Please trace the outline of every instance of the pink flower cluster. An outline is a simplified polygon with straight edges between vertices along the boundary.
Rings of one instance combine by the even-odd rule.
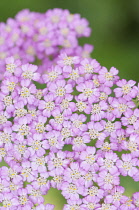
[[[15,59],[14,56],[7,57],[4,62],[3,78],[0,84],[0,162],[5,161],[5,166],[0,167],[0,210],[50,210],[54,209],[54,205],[50,204],[44,204],[44,196],[48,193],[50,188],[55,188],[59,190],[67,201],[62,210],[139,210],[139,192],[134,193],[131,198],[124,195],[125,189],[120,183],[120,176],[130,176],[135,182],[139,182],[139,110],[138,106],[139,100],[139,87],[134,80],[127,81],[118,77],[118,70],[113,67],[109,70],[101,65],[94,59],[82,57],[82,49],[78,55],[79,46],[69,48],[70,52],[65,48],[57,50],[55,59],[50,61],[49,54],[50,49],[45,46],[41,52],[43,62],[43,66],[47,66],[47,71],[41,71],[42,65],[38,66],[33,64],[25,63],[28,59],[28,57],[24,59],[26,52],[21,46],[18,39],[19,49],[17,51],[22,59]],[[25,33],[24,37],[28,37],[31,41],[35,30],[40,29],[40,33],[37,37],[47,35],[54,30],[59,38],[60,28],[64,30],[67,26],[71,29],[70,34],[75,39],[82,35],[88,36],[90,31],[87,26],[87,22],[78,15],[70,15],[67,10],[54,9],[49,11],[45,14],[31,13],[27,10],[20,12],[16,17],[16,21],[9,19],[7,23],[15,23],[21,31]],[[15,32],[7,26],[2,23],[0,27],[6,27],[10,34]],[[32,41],[31,46],[38,46],[41,43]],[[7,44],[2,45],[3,52],[7,52]],[[3,40],[6,36],[5,30],[3,30]],[[9,48],[15,50],[15,43]],[[84,26],[84,31],[76,26]],[[68,26],[65,18],[72,24]],[[63,44],[56,44],[55,49]],[[18,52],[22,52],[23,58]],[[34,57],[30,61],[34,62]],[[22,44],[22,35],[20,36]],[[41,30],[44,26],[45,30]]]
[[[93,49],[93,47],[87,44],[83,47],[78,45],[78,38],[83,36],[87,37],[91,34],[91,30],[88,26],[88,22],[85,18],[81,18],[79,14],[72,14],[67,10],[58,9],[48,10],[45,14],[41,14],[36,12],[30,12],[27,8],[26,10],[21,11],[16,15],[15,19],[9,18],[6,23],[0,23],[0,55],[1,63],[0,61],[1,71],[4,69],[4,60],[6,57],[13,56],[18,59],[22,59],[22,63],[32,62],[36,61],[41,63],[40,67],[40,71],[45,71],[54,61],[58,57],[59,53],[65,52],[69,55],[81,55],[87,58]]]

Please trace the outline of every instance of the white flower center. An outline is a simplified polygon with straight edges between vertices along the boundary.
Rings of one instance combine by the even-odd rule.
[[[125,104],[119,104],[118,108],[121,113],[125,112],[127,108],[127,105]]]
[[[113,182],[113,176],[109,173],[105,176],[104,180],[106,184],[112,184]]]
[[[89,132],[89,136],[90,134],[91,139],[95,139],[99,136],[99,132],[98,131],[94,129],[90,129]]]
[[[36,131],[39,133],[44,133],[45,129],[44,124],[42,123],[38,123],[36,126]]]
[[[82,137],[79,136],[75,138],[74,139],[73,141],[74,145],[79,146],[83,145],[84,143]]]
[[[10,96],[5,96],[3,100],[6,107],[7,106],[8,106],[12,104],[12,97]]]
[[[85,64],[84,69],[85,69],[85,73],[93,73],[94,69],[92,65],[88,64]]]
[[[104,162],[105,167],[108,169],[113,167],[114,165],[114,161],[110,159],[105,159]]]
[[[83,92],[86,97],[88,98],[93,94],[93,90],[90,88],[85,88]]]
[[[75,80],[79,77],[78,71],[76,70],[72,70],[72,73],[70,75],[70,79]]]
[[[17,176],[17,172],[11,168],[9,168],[8,175],[10,178],[15,178],[13,177]]]
[[[31,146],[33,150],[37,151],[38,150],[41,148],[42,142],[38,140],[32,142],[32,146]]]
[[[115,201],[119,201],[121,199],[122,195],[120,192],[116,192],[113,196],[114,203]]]
[[[73,58],[71,57],[66,57],[63,59],[64,65],[72,65],[73,63]]]
[[[61,124],[63,123],[64,118],[62,114],[55,116],[55,119],[56,123]]]
[[[6,143],[10,143],[11,141],[11,135],[7,133],[1,133],[0,136],[0,142]]]
[[[38,177],[40,178],[37,178],[38,185],[41,186],[46,185],[47,181],[46,183],[46,178],[42,177]]]
[[[102,204],[102,208],[100,209],[105,210],[110,210],[111,209],[110,204]]]
[[[42,195],[40,190],[37,190],[33,189],[31,193],[32,196],[37,197],[41,196]]]
[[[57,176],[59,175],[53,177],[54,182],[58,183],[56,184],[62,183],[63,178],[61,177],[63,176]]]
[[[50,72],[48,73],[48,77],[50,81],[54,81],[58,76],[58,73],[55,71]]]
[[[27,197],[24,195],[23,195],[19,197],[19,202],[21,205],[25,205],[28,201]]]
[[[3,123],[7,122],[7,118],[3,115],[0,115],[0,124],[5,124]]]
[[[128,122],[129,124],[133,124],[137,121],[137,117],[134,115],[132,115],[129,119],[128,117]]]
[[[54,158],[53,161],[54,166],[57,168],[61,167],[63,164],[63,160],[60,158]]]
[[[75,180],[80,178],[81,176],[79,171],[75,169],[76,170],[72,170],[71,175],[72,179]]]
[[[15,191],[17,189],[17,185],[15,185],[15,184],[11,182],[9,186],[9,187],[11,191]]]
[[[28,126],[24,124],[20,126],[19,131],[20,135],[26,136],[29,135],[30,131],[29,133],[29,126]]]
[[[68,193],[72,194],[76,194],[77,193],[77,189],[76,185],[72,184],[69,184],[68,189]]]
[[[66,92],[65,93],[65,88],[63,87],[58,87],[56,91],[56,95],[62,97],[64,96]]]
[[[33,72],[28,70],[24,72],[23,71],[22,75],[24,78],[25,79],[30,79],[30,81],[33,77]]]
[[[5,199],[4,199],[3,203],[3,207],[8,208],[9,208],[13,205],[12,204],[11,200]]]
[[[36,110],[28,110],[28,113],[32,115],[32,117],[36,117]]]
[[[64,138],[67,138],[71,136],[71,131],[66,127],[62,128],[62,129],[61,133]]]
[[[94,196],[98,194],[98,187],[93,186],[93,188],[92,186],[89,190],[88,188],[88,193],[90,196]]]
[[[137,150],[138,146],[138,144],[136,142],[130,141],[128,142],[128,146],[127,146],[130,151],[133,152]]]
[[[11,93],[14,89],[16,85],[14,82],[8,82],[8,87],[7,87],[10,92],[11,90]]]
[[[99,87],[100,85],[100,83],[98,79],[94,79],[93,82],[96,87]]]
[[[48,141],[50,145],[51,146],[55,146],[57,143],[57,138],[56,137],[52,137],[48,139]]]
[[[5,157],[6,153],[6,152],[5,148],[0,148],[0,155],[1,157]]]
[[[62,109],[68,109],[69,105],[69,101],[67,99],[63,99],[62,103],[61,104]]]
[[[78,109],[78,111],[83,112],[84,110],[85,108],[86,110],[86,103],[81,101],[78,101],[76,104],[76,105]]]
[[[91,203],[88,203],[87,206],[88,209],[94,209],[95,208],[95,204]]]
[[[99,114],[101,111],[101,106],[100,108],[99,104],[95,104],[92,106],[92,110],[91,113],[94,114]]]
[[[29,177],[31,173],[31,168],[25,168],[23,169],[21,174],[25,177]]]
[[[30,90],[26,87],[22,87],[21,92],[21,96],[24,98],[28,98],[30,95]]]
[[[129,161],[125,161],[124,163],[123,161],[122,167],[127,171],[129,171],[132,167],[132,163]]]
[[[110,131],[110,133],[114,131],[115,129],[114,123],[113,123],[109,121],[108,121],[105,126],[105,128],[109,133]]]
[[[50,102],[46,102],[45,106],[45,110],[46,109],[50,111],[52,111],[54,109],[55,105],[53,101],[48,101]]]
[[[11,73],[15,73],[14,72],[16,68],[16,65],[14,64],[7,64],[6,66],[6,70]]]
[[[23,108],[19,108],[21,109],[17,109],[15,112],[15,114],[18,116],[16,117],[21,117],[26,115],[27,114],[27,110]]]
[[[73,121],[73,125],[77,128],[81,128],[82,124],[83,124],[82,121],[78,120],[74,120],[76,121]]]
[[[35,95],[36,98],[40,100],[41,99],[43,94],[41,90],[38,90],[36,94]]]
[[[43,157],[38,157],[40,158],[36,158],[36,164],[40,166],[45,165],[45,158]]]
[[[106,80],[110,81],[113,80],[113,76],[110,72],[106,72],[108,73],[105,73],[105,76]]]
[[[54,15],[51,17],[51,21],[54,23],[58,23],[60,21],[60,17],[58,15]]]
[[[99,98],[101,100],[105,100],[109,97],[108,96],[105,92],[101,92]]]
[[[127,83],[126,85],[122,86],[122,90],[124,95],[128,94],[130,92],[131,88]]]
[[[91,154],[89,155],[87,155],[85,159],[88,164],[92,165],[95,161],[95,155]]]
[[[105,142],[102,146],[102,148],[101,146],[102,151],[109,151],[111,148],[109,143],[107,142]]]
[[[18,145],[18,150],[20,154],[24,154],[26,150],[26,146],[21,144]]]

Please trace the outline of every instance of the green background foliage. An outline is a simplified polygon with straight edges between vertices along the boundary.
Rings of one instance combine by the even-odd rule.
[[[121,78],[124,78],[128,80],[131,79],[135,80],[139,83],[139,75],[138,71],[139,63],[139,1],[137,0],[82,0],[0,0],[0,22],[3,21],[5,22],[9,17],[14,17],[18,11],[28,8],[32,11],[43,12],[49,9],[58,8],[69,9],[71,13],[79,13],[83,17],[87,18],[90,23],[92,30],[92,34],[90,38],[81,38],[79,42],[82,44],[87,43],[94,45],[94,51],[91,56],[96,59],[100,62],[102,66],[106,66],[108,69],[112,66],[116,67],[120,72],[119,74]],[[56,190],[51,189],[46,197],[46,202],[58,205],[54,210],[61,210],[63,205],[65,202],[60,193]],[[131,178],[125,177],[127,178],[122,177],[121,181],[123,185],[127,189],[125,194],[130,197],[134,192],[139,191],[139,186]]]

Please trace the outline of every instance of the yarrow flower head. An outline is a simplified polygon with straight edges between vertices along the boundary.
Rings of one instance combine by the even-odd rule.
[[[109,70],[101,66],[96,59],[91,59],[89,56],[93,47],[89,45],[82,47],[78,45],[77,39],[82,36],[90,36],[90,31],[87,20],[82,18],[78,14],[72,15],[68,10],[54,9],[42,14],[37,13],[24,10],[18,13],[15,19],[8,20],[6,24],[0,22],[0,30],[4,36],[0,36],[0,53],[1,63],[2,74],[0,86],[0,162],[5,161],[6,165],[0,168],[0,199],[1,205],[0,209],[6,209],[10,210],[19,209],[23,209],[50,210],[54,209],[54,205],[48,203],[44,205],[44,195],[48,194],[51,188],[59,189],[66,200],[63,210],[89,210],[93,209],[108,210],[139,209],[139,192],[134,193],[131,198],[124,195],[125,189],[121,186],[120,179],[121,176],[130,176],[135,182],[139,181],[139,114],[138,103],[139,89],[135,81],[120,79],[117,69],[113,67]],[[37,67],[35,59],[42,63]]]

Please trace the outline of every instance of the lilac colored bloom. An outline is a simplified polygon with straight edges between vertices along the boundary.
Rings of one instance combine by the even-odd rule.
[[[118,70],[116,68],[112,67],[111,68],[109,72],[108,71],[105,67],[102,67],[100,71],[99,72],[99,77],[98,77],[101,83],[103,83],[107,86],[110,87],[112,87],[115,82],[116,81],[118,76],[115,76],[118,74]]]
[[[97,167],[96,161],[95,163],[97,157],[96,157],[95,153],[96,151],[95,147],[87,147],[86,150],[82,151],[80,155],[80,158],[82,161],[80,165],[82,169],[83,168],[85,170],[87,170],[92,167]]]
[[[129,124],[133,124],[134,126],[139,123],[139,119],[138,121],[139,115],[139,110],[138,109],[134,109],[134,111],[130,110],[129,111],[125,113],[125,116],[121,118],[122,123],[125,127],[126,126]]]
[[[137,90],[135,86],[134,86],[136,82],[132,80],[129,80],[128,83],[125,79],[121,79],[123,80],[120,80],[116,83],[118,87],[119,88],[115,88],[114,90],[116,97],[120,97],[123,96],[123,98],[124,98],[128,101],[132,100],[131,99],[136,97],[137,95]]]
[[[122,186],[116,186],[111,190],[111,194],[106,196],[105,200],[110,203],[113,203],[117,208],[120,207],[122,198],[123,198],[123,197],[122,193],[123,194],[125,190]]]
[[[8,210],[13,210],[17,209],[17,207],[19,204],[18,199],[11,193],[4,193],[2,196],[2,203],[4,208],[8,208]]]
[[[92,105],[91,118],[92,121],[99,121],[103,118],[105,118],[105,110],[107,110],[108,106],[106,102],[105,101],[101,101],[100,103]]]
[[[129,112],[131,111],[131,109],[135,107],[135,106],[134,102],[130,101],[126,101],[125,99],[120,97],[121,98],[115,99],[115,97],[111,104],[114,109],[113,111],[112,111],[117,118],[120,118],[123,113],[124,115]]]
[[[99,173],[99,176],[97,180],[99,186],[100,186],[105,190],[110,190],[112,189],[114,185],[119,185],[120,182],[119,175],[120,174],[116,168],[115,168],[109,173],[108,171],[104,170]]]
[[[48,87],[49,91],[53,93],[56,98],[57,96],[57,100],[60,100],[61,97],[62,99],[67,96],[64,95],[71,93],[73,91],[72,86],[71,84],[66,84],[66,81],[64,80],[59,80],[57,81],[55,82],[57,83],[53,83]]]
[[[118,160],[116,164],[120,172],[123,176],[127,176],[128,175],[132,177],[137,173],[137,168],[135,167],[137,163],[137,158],[133,158],[131,154],[122,154],[122,160]]]
[[[86,120],[86,116],[82,114],[79,115],[75,113],[76,114],[72,114],[70,118],[70,119],[72,123],[72,129],[75,134],[76,134],[80,131],[78,130],[82,131],[86,131],[87,130],[87,126],[88,125],[84,124]]]
[[[83,187],[78,184],[74,184],[66,182],[63,182],[61,189],[62,191],[62,195],[67,199],[75,200],[75,201],[79,200],[79,194],[82,194],[83,192]]]
[[[66,154],[62,151],[57,152],[56,154],[52,152],[49,154],[49,159],[47,158],[48,169],[54,171],[52,170],[57,171],[55,172],[59,175],[63,174],[64,170],[64,168],[68,165],[69,161],[70,160],[66,159]]]
[[[98,101],[99,94],[99,90],[96,88],[94,88],[94,85],[92,81],[87,81],[84,83],[80,83],[79,86],[78,84],[76,88],[78,92],[82,92],[78,97],[78,99],[84,101],[88,100],[89,103],[93,103]]]
[[[101,198],[102,199],[104,195],[104,190],[96,186],[91,185],[91,187],[90,185],[87,189],[86,187],[83,193],[84,196],[85,194],[86,198],[91,199],[94,197],[95,197],[99,202]]]
[[[115,153],[111,152],[107,152],[108,153],[105,153],[104,157],[105,158],[99,157],[97,161],[100,167],[99,171],[100,169],[100,171],[103,170],[107,170],[111,172],[113,170],[114,170],[118,169],[115,164],[116,164],[117,160],[119,159],[117,155]]]
[[[120,210],[132,210],[133,209],[134,210],[135,209],[135,205],[132,203],[132,199],[126,196],[123,196],[122,201],[121,199],[122,205],[120,206]]]
[[[40,79],[40,74],[36,72],[38,67],[36,65],[28,64],[24,64],[26,65],[22,65],[22,68],[21,66],[23,73],[22,71],[22,76],[24,79],[28,79],[32,80],[37,81]]]
[[[15,99],[17,102],[21,100],[22,101],[23,101],[26,106],[27,103],[32,104],[35,102],[35,98],[34,94],[36,93],[36,86],[34,84],[30,84],[30,81],[28,80],[22,80],[21,83],[22,88],[18,88],[17,91],[20,96],[21,97],[16,97]]]
[[[85,58],[87,59],[83,59],[85,60],[81,61],[81,65],[80,69],[82,74],[87,73],[88,74],[92,74],[94,71],[95,73],[99,72],[100,68],[100,64],[94,59],[92,59],[90,63],[89,59]]]

